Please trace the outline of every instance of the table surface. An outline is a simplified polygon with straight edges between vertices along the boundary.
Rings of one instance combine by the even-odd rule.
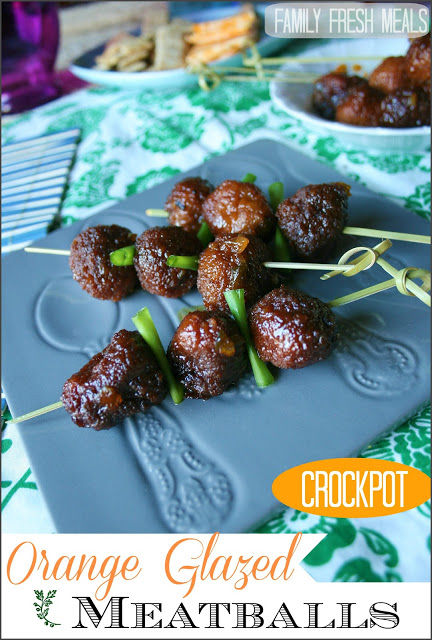
[[[134,194],[220,154],[261,138],[278,140],[332,167],[348,177],[426,217],[430,206],[430,152],[390,154],[350,148],[330,136],[322,136],[307,129],[298,121],[277,109],[271,102],[267,85],[263,83],[224,83],[208,95],[195,87],[181,93],[174,91],[155,93],[147,91],[129,93],[114,89],[94,87],[82,90],[30,112],[3,122],[3,143],[74,127],[81,128],[81,139],[62,209],[62,223],[66,224],[86,217],[127,196]],[[338,519],[314,516],[283,508],[257,527],[262,532],[278,532],[299,531],[328,533],[326,539],[306,558],[305,567],[317,580],[362,581],[429,581],[430,539],[429,535],[430,501],[411,511],[376,519]],[[2,503],[4,532],[54,532],[53,525],[36,484],[16,430],[2,421],[3,436],[2,443]],[[358,455],[389,459],[409,464],[429,474],[430,452],[430,404],[364,450]]]

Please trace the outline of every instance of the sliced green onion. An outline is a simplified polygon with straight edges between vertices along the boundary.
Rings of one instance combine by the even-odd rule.
[[[155,356],[168,382],[170,394],[175,405],[180,404],[184,398],[184,390],[181,384],[176,381],[171,369],[157,330],[155,326],[147,306],[139,311],[132,319],[133,322],[139,332],[151,349]]]
[[[274,242],[274,254],[276,261],[283,262],[290,262],[291,260],[289,245],[280,228],[278,226],[275,231]],[[268,190],[270,202],[273,209],[275,211],[283,199],[284,193],[284,188],[283,183],[278,181],[271,184]]]
[[[242,180],[242,182],[254,183],[256,181],[257,177],[257,176],[251,173],[247,173]]]
[[[284,236],[280,228],[276,227],[274,239],[274,253],[276,261],[281,262],[291,262],[291,256],[288,242]]]
[[[214,238],[212,233],[209,227],[206,222],[203,222],[197,234],[198,239],[204,247],[208,247],[207,246]]]
[[[129,266],[133,265],[133,259],[136,252],[135,245],[130,245],[117,250],[110,253],[110,259],[112,264],[116,266]]]
[[[246,342],[249,359],[251,364],[257,386],[263,388],[273,384],[274,378],[263,361],[259,357],[253,344],[247,319],[244,297],[244,289],[236,289],[238,290],[225,291],[224,295],[231,312],[235,319]]]
[[[198,264],[199,260],[198,256],[182,256],[172,255],[168,257],[166,262],[167,266],[172,267],[184,269],[188,269],[198,271]]]
[[[275,212],[278,206],[282,202],[283,198],[284,187],[282,182],[273,182],[269,187],[269,197],[271,205]]]

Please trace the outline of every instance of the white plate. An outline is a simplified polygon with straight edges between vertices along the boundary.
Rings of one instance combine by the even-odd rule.
[[[197,84],[197,76],[189,73],[184,69],[177,69],[161,71],[128,72],[108,71],[94,69],[96,55],[100,55],[105,48],[104,44],[87,52],[74,61],[70,68],[71,73],[88,82],[101,85],[118,87],[125,89],[139,89],[143,88],[156,89],[168,89],[189,87]],[[224,7],[216,7],[188,13],[181,16],[194,22],[200,22],[222,18],[239,12],[239,6],[229,7]],[[262,56],[270,56],[285,45],[287,41],[267,36],[262,27],[260,40],[257,45]],[[238,54],[211,64],[212,66],[227,65],[242,65],[242,55]],[[257,5],[255,9],[263,26],[264,20],[264,11]]]
[[[302,121],[310,128],[324,135],[332,135],[345,144],[361,148],[382,149],[388,151],[418,151],[430,145],[430,134],[431,130],[429,126],[406,128],[360,127],[326,120],[314,113],[311,104],[311,97],[313,90],[313,84],[287,84],[273,81],[270,86],[271,97],[278,107]],[[340,56],[342,63],[344,56],[378,55],[383,57],[404,55],[408,47],[408,42],[405,38],[397,39],[364,39],[334,40],[307,51],[307,55],[319,58],[326,56]],[[281,70],[289,70],[315,72],[320,76],[338,67],[336,62],[318,62],[313,64],[291,64],[282,66]],[[362,67],[358,74],[368,73],[378,65],[379,61],[365,61],[360,63]],[[348,64],[348,73],[352,69]]]

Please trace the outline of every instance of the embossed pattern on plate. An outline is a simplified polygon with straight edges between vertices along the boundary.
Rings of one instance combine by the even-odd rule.
[[[126,429],[138,459],[153,488],[162,517],[170,531],[177,532],[219,530],[231,509],[233,498],[233,491],[229,480],[224,472],[205,455],[201,453],[185,433],[174,410],[170,412],[164,407],[154,407],[147,413],[127,420]]]
[[[377,398],[394,396],[409,390],[412,386],[418,382],[417,369],[417,359],[414,351],[401,342],[386,338],[382,335],[368,330],[353,322],[340,321],[339,325],[340,337],[335,352],[336,360],[343,374],[345,381],[358,391]]]
[[[277,505],[271,491],[272,480],[285,469],[312,460],[350,455],[427,400],[429,389],[429,309],[413,298],[390,291],[335,310],[340,319],[341,342],[329,360],[298,371],[275,371],[276,383],[267,389],[257,389],[250,373],[224,395],[207,401],[187,400],[175,407],[168,396],[162,405],[109,431],[99,433],[75,427],[64,410],[18,425],[35,475],[59,532],[132,532],[209,531],[235,532],[248,529]],[[58,400],[64,380],[108,342],[111,333],[121,328],[135,329],[131,319],[139,308],[148,306],[159,330],[163,344],[167,346],[178,323],[178,313],[183,307],[203,304],[196,289],[178,300],[159,298],[140,290],[118,303],[102,302],[87,296],[73,280],[65,257],[19,253],[3,258],[3,386],[14,416]],[[187,171],[186,175],[204,175],[214,183],[226,178],[241,179],[246,171],[258,175],[257,183],[265,189],[268,181],[282,179],[287,197],[306,183],[350,180],[277,142],[261,140]],[[66,249],[84,225],[116,222],[138,232],[149,226],[168,224],[166,220],[146,217],[145,209],[162,207],[171,188],[183,175],[177,175],[168,181],[102,211],[88,219],[52,233],[37,245]],[[350,205],[350,225],[428,234],[427,222],[357,184]],[[389,277],[378,266],[353,278],[336,277],[323,283],[316,272],[299,271],[291,275],[293,285],[326,301]],[[428,268],[428,247],[396,241],[385,257],[393,264]],[[375,239],[344,237],[333,259],[352,246],[377,244]]]
[[[83,291],[68,274],[49,281],[38,298],[35,309],[35,326],[40,336],[49,344],[61,351],[67,351],[82,352],[89,358],[102,349],[110,342],[112,336],[119,328],[119,310],[117,305],[110,301],[103,301],[93,298]],[[77,315],[93,318],[91,323],[76,323]],[[62,313],[57,313],[61,307]]]

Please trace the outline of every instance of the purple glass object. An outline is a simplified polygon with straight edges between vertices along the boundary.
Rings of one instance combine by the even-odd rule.
[[[3,114],[18,113],[35,107],[51,100],[59,95],[60,90],[55,80],[54,65],[59,43],[59,24],[56,2],[2,2],[2,97],[1,102]]]

